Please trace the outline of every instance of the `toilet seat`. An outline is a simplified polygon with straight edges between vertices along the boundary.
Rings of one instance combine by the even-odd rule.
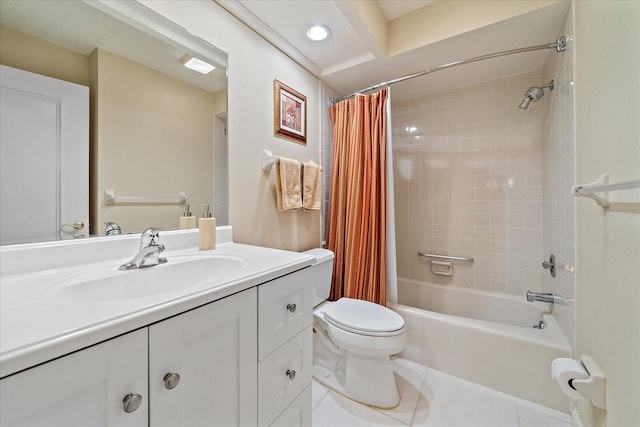
[[[382,337],[399,335],[404,333],[405,327],[404,319],[400,315],[389,309],[378,304],[362,300],[347,298],[342,298],[328,306],[324,311],[324,317],[327,322],[335,327],[345,331],[360,335]]]

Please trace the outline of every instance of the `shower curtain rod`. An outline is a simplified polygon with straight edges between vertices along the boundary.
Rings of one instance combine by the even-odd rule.
[[[400,82],[418,77],[438,71],[478,61],[514,54],[532,51],[555,48],[558,53],[566,50],[567,42],[566,36],[561,36],[553,43],[532,46],[508,50],[487,54],[453,62],[432,68],[379,83],[349,94],[336,98],[330,100],[332,105],[342,100],[350,98],[362,93],[374,90]]]

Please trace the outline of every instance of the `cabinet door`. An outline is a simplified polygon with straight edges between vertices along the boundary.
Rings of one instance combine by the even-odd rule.
[[[16,426],[148,426],[147,361],[147,329],[145,328],[71,354],[0,380],[0,423],[1,427]],[[141,396],[141,404],[134,412],[124,412],[123,399],[131,393]]]
[[[312,425],[312,386],[308,385],[304,391],[282,412],[274,422],[270,424],[270,427],[307,427]]]
[[[149,362],[150,426],[216,426],[257,425],[257,366],[256,362],[257,346],[257,325],[256,292],[255,288],[231,296],[151,326],[149,330]],[[165,384],[167,375],[178,374],[180,378],[176,385],[176,377],[172,376],[174,384]]]

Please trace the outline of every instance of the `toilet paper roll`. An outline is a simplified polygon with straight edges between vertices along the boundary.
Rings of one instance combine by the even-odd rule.
[[[574,359],[566,358],[558,358],[553,360],[551,365],[552,377],[557,380],[562,391],[569,396],[575,398],[586,398],[585,395],[570,386],[570,381],[574,379],[584,379],[589,378],[589,374],[585,369],[581,362]]]

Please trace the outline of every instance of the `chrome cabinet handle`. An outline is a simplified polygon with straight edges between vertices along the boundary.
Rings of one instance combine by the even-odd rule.
[[[139,394],[129,393],[124,397],[123,402],[123,408],[125,413],[131,413],[137,410],[140,406],[142,402],[142,396]]]
[[[292,303],[288,303],[286,307],[291,313],[293,313],[295,312],[297,307],[296,304]]]
[[[164,377],[163,379],[164,383],[166,389],[170,390],[174,388],[179,384],[180,380],[180,375],[177,373],[167,373]]]
[[[294,379],[296,375],[296,371],[294,370],[288,369],[286,372],[286,374],[290,380],[294,380]]]

